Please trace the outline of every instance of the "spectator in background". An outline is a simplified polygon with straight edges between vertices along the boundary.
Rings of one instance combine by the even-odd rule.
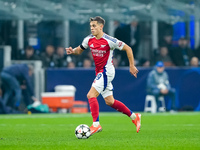
[[[162,61],[158,61],[155,66],[155,69],[150,72],[147,79],[147,93],[150,95],[154,95],[156,99],[157,103],[157,106],[159,106],[158,99],[159,96],[170,96],[171,100],[172,100],[171,111],[176,111],[175,100],[176,92],[174,88],[171,88],[171,84],[170,86],[168,75],[166,71],[165,70],[164,63]],[[158,109],[160,107],[157,107],[157,111]]]
[[[164,38],[160,40],[162,41],[158,44],[160,45],[165,45],[170,53],[171,49],[172,51],[172,33],[168,31],[168,33],[167,31],[163,37]]]
[[[95,66],[93,58],[92,53],[89,51],[88,55],[87,55],[90,60],[92,63],[92,67],[94,67]]]
[[[190,66],[195,67],[199,67],[199,59],[196,57],[192,57],[191,61],[190,62]]]
[[[122,27],[119,21],[114,21],[114,35],[117,39],[122,40],[123,38],[123,32]]]
[[[12,111],[12,109],[9,108],[11,107],[7,107],[4,103],[2,97],[2,91],[0,86],[0,114],[5,114],[12,113],[11,109]]]
[[[7,113],[5,104],[3,103],[2,94],[1,85],[1,81],[0,84],[0,114],[6,114]]]
[[[141,58],[139,61],[139,64],[137,65],[144,67],[150,67],[150,61],[149,60],[145,58]]]
[[[40,60],[39,56],[37,56],[34,52],[34,48],[31,46],[27,46],[25,50],[25,53],[21,56],[21,60]]]
[[[200,61],[200,45],[195,51],[195,55]]]
[[[119,21],[114,21],[114,37],[120,40],[123,40],[124,34],[123,36],[124,32],[123,34],[123,28]],[[122,55],[124,55],[122,51],[115,51],[114,55],[116,59],[117,58],[120,62]]]
[[[132,49],[135,57],[137,56],[139,44],[140,44],[140,38],[139,29],[139,25],[137,21],[132,21],[129,25],[125,27],[125,37],[127,37],[127,39],[126,40],[129,45]]]
[[[167,47],[166,46],[162,46],[159,48],[159,52],[155,59],[157,63],[157,61],[162,61],[163,62],[165,66],[174,66],[170,56],[169,57],[169,52]]]
[[[83,68],[91,68],[92,67],[92,63],[90,59],[89,58],[85,58],[83,62]]]
[[[57,57],[57,63],[58,61],[57,67],[67,67],[67,60],[65,59],[67,59],[65,54],[65,50],[64,47],[59,46],[59,48],[58,46],[56,51]]]
[[[47,45],[45,52],[44,51],[41,55],[41,59],[43,63],[43,67],[48,68],[48,67],[52,67],[53,68],[58,66],[58,60],[57,62],[58,58],[57,55],[54,53],[55,51],[54,47],[51,45]]]
[[[0,79],[0,114],[4,114],[13,113],[17,113],[13,111],[12,110],[12,109],[4,104],[2,97],[3,93],[2,90],[1,86],[2,88],[1,83],[1,77]]]
[[[91,51],[85,51],[84,50],[83,55],[77,57],[73,56],[70,56],[75,59],[73,59],[73,62],[76,62],[76,61],[74,61],[76,58],[77,61],[77,65],[79,67],[83,67],[84,63],[83,65],[85,59],[89,59],[91,62],[91,66],[94,67],[94,63]]]
[[[74,69],[76,67],[74,62],[70,61],[72,62],[68,62],[67,68]]]
[[[27,97],[24,98],[25,104],[28,105],[32,103],[33,101],[37,100],[34,96],[33,85],[31,81],[31,77],[33,73],[33,69],[32,66],[29,66],[25,64],[16,64],[12,65],[3,69],[1,73],[2,85],[2,86],[4,90],[3,98],[3,102],[5,105],[9,105],[14,109],[18,109],[19,106],[22,98],[22,95],[21,97],[22,92],[20,84],[23,83],[23,84],[22,88],[25,89],[26,88],[28,90],[29,94],[31,97],[32,101]]]
[[[181,37],[178,41],[178,47],[174,48],[171,52],[170,54],[173,62],[176,66],[188,66],[190,65],[190,61],[191,59],[194,55],[192,51],[188,46],[188,41],[185,37]]]
[[[5,108],[5,106],[2,99],[2,91],[0,86],[0,114],[2,114],[6,113]]]
[[[140,42],[139,25],[137,21],[132,21],[130,24],[124,27],[123,28],[123,35],[124,35],[122,39],[122,41],[123,41],[132,48],[133,54],[134,52],[134,56],[136,59],[137,55]],[[124,53],[121,53],[121,58],[120,63],[121,61],[120,65],[123,66],[128,66],[129,63],[127,57],[126,53],[122,52]]]

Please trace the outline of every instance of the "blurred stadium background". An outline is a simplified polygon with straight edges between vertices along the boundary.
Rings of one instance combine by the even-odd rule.
[[[200,70],[199,66],[200,52],[199,44],[200,42],[200,1],[196,0],[105,0],[35,0],[31,1],[27,0],[0,0],[0,71],[5,67],[15,63],[29,63],[34,65],[34,87],[37,98],[41,101],[41,92],[55,92],[55,85],[72,85],[76,87],[75,100],[87,101],[86,95],[95,76],[92,62],[89,68],[84,67],[84,61],[86,58],[90,60],[90,54],[86,52],[81,56],[67,56],[64,53],[63,65],[59,66],[52,60],[45,67],[42,53],[45,52],[47,45],[52,45],[55,50],[59,47],[65,48],[70,46],[74,47],[80,45],[84,37],[90,34],[89,22],[89,18],[99,15],[106,19],[106,23],[104,31],[110,35],[114,36],[132,46],[131,40],[135,40],[133,45],[136,50],[135,55],[136,65],[139,69],[138,79],[134,79],[129,73],[127,65],[123,58],[124,54],[116,52],[115,56],[116,60],[116,76],[113,83],[115,88],[114,94],[116,98],[121,100],[130,107],[133,111],[143,111],[146,92],[146,79],[149,72],[153,67],[157,59],[160,55],[160,47],[167,47],[170,59],[170,63],[166,63],[166,69],[169,74],[169,78],[172,85],[177,91],[176,106],[181,110],[200,111]],[[198,60],[196,64],[191,63],[179,65],[174,62],[175,56],[173,56],[173,50],[179,46],[179,39],[187,39],[187,48],[191,50],[193,54]],[[32,46],[38,59],[29,60],[27,59],[22,60],[27,46]],[[126,29],[132,24],[136,24],[134,39],[127,39],[130,35],[131,31]],[[100,111],[114,111],[105,105],[103,100],[100,96],[99,100],[100,104]],[[166,100],[167,109],[170,109],[170,100]],[[70,65],[71,61],[74,65],[72,69]]]

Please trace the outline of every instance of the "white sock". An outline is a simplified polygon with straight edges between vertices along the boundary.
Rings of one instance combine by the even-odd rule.
[[[96,127],[98,127],[99,123],[99,121],[95,122],[93,122],[93,126]]]
[[[136,117],[135,113],[132,113],[130,117],[133,121]]]

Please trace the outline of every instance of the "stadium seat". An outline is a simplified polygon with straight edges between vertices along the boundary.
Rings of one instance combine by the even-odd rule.
[[[145,99],[145,103],[144,112],[148,112],[155,113],[157,112],[157,106],[155,96],[151,95],[147,95]],[[166,111],[165,106],[165,100],[163,96],[161,96],[157,99],[161,102],[161,105],[158,110],[160,111],[158,112],[165,112]],[[149,103],[150,101],[150,106],[148,105]]]

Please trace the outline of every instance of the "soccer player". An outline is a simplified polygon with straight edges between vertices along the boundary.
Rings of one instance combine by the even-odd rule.
[[[91,131],[91,135],[97,132],[102,131],[102,128],[99,122],[99,105],[97,99],[100,93],[104,97],[105,103],[118,111],[123,113],[130,117],[132,121],[136,126],[136,131],[139,132],[141,124],[141,114],[137,113],[133,113],[130,109],[121,102],[113,98],[113,86],[111,82],[114,78],[115,74],[115,69],[112,61],[113,55],[113,51],[115,48],[121,50],[125,50],[127,54],[129,62],[130,72],[133,76],[137,78],[138,71],[134,64],[134,59],[133,55],[132,50],[128,45],[121,41],[108,35],[103,32],[103,28],[105,23],[105,21],[102,17],[98,16],[90,19],[90,23],[91,35],[85,37],[81,45],[73,49],[72,47],[66,48],[67,55],[68,54],[80,55],[82,52],[89,47],[92,53],[95,64],[96,78],[95,78],[91,87],[87,95],[90,107],[91,114],[93,118],[93,125],[90,127]]]

